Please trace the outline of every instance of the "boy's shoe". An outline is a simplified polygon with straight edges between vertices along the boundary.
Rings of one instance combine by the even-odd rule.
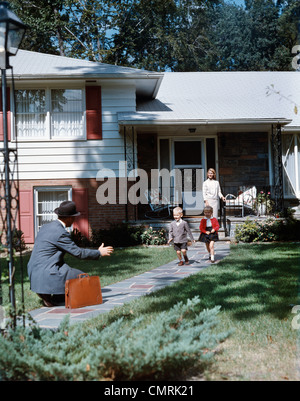
[[[189,260],[186,256],[185,261],[185,265],[189,265]]]
[[[185,263],[181,260],[178,265],[179,266],[183,266],[184,264]]]

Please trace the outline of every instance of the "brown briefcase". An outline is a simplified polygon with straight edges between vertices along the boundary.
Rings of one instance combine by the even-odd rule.
[[[102,296],[101,289],[100,280],[99,276],[90,276],[87,274],[80,274],[77,278],[73,279],[67,280],[65,284],[65,307],[73,309],[91,305],[102,304]]]

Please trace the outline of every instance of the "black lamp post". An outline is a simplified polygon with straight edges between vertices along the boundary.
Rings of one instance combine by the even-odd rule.
[[[15,310],[14,277],[13,243],[13,229],[12,225],[11,200],[10,163],[10,153],[16,153],[16,149],[9,149],[7,122],[7,99],[6,92],[7,88],[6,81],[6,69],[11,68],[9,64],[9,57],[16,55],[19,46],[24,36],[26,27],[23,23],[8,7],[8,2],[0,2],[0,65],[1,73],[2,95],[3,117],[3,146],[2,150],[4,166],[3,167],[5,183],[5,197],[6,229],[5,233],[8,253],[7,257],[9,278],[9,296],[11,305],[14,312]]]

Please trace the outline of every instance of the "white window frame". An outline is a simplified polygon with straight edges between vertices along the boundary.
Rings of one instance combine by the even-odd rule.
[[[46,135],[43,137],[37,137],[33,136],[27,137],[22,137],[18,136],[18,142],[43,141],[79,141],[86,140],[87,136],[86,131],[86,116],[85,85],[80,85],[72,86],[65,84],[66,85],[59,84],[51,86],[42,84],[39,86],[32,85],[30,86],[17,86],[14,88],[16,91],[21,90],[45,90],[46,115],[46,119],[45,123],[46,127]],[[82,96],[82,135],[78,136],[53,136],[52,127],[51,120],[52,122],[51,113],[51,90],[57,90],[55,89],[76,90],[81,90]],[[12,141],[16,141],[16,122],[15,118],[16,112],[14,102],[12,102],[11,113]],[[11,88],[11,98],[12,100],[14,95]]]
[[[40,186],[38,187],[34,187],[34,198],[33,196],[34,202],[34,209],[33,207],[34,215],[34,228],[35,238],[39,230],[38,219],[38,218],[43,215],[38,213],[38,196],[39,192],[44,192],[67,191],[68,195],[68,199],[65,200],[72,200],[72,187],[70,186],[50,186],[48,187],[44,186]],[[57,215],[53,213],[53,220],[57,220]]]

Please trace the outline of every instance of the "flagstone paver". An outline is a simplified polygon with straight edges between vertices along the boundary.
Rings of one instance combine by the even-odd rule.
[[[102,293],[103,303],[99,305],[95,305],[74,309],[67,309],[64,305],[50,308],[43,307],[30,312],[31,316],[40,327],[45,328],[56,329],[67,314],[70,316],[70,324],[78,323],[96,316],[103,313],[106,313],[116,307],[121,306],[125,303],[129,302],[136,298],[153,292],[191,275],[195,274],[211,265],[204,244],[196,243],[194,247],[189,247],[189,253],[190,265],[178,266],[178,260],[174,260],[162,266],[160,266],[152,270],[111,285],[102,288]],[[230,250],[230,242],[219,241],[215,245],[215,263],[217,263],[229,254]]]

